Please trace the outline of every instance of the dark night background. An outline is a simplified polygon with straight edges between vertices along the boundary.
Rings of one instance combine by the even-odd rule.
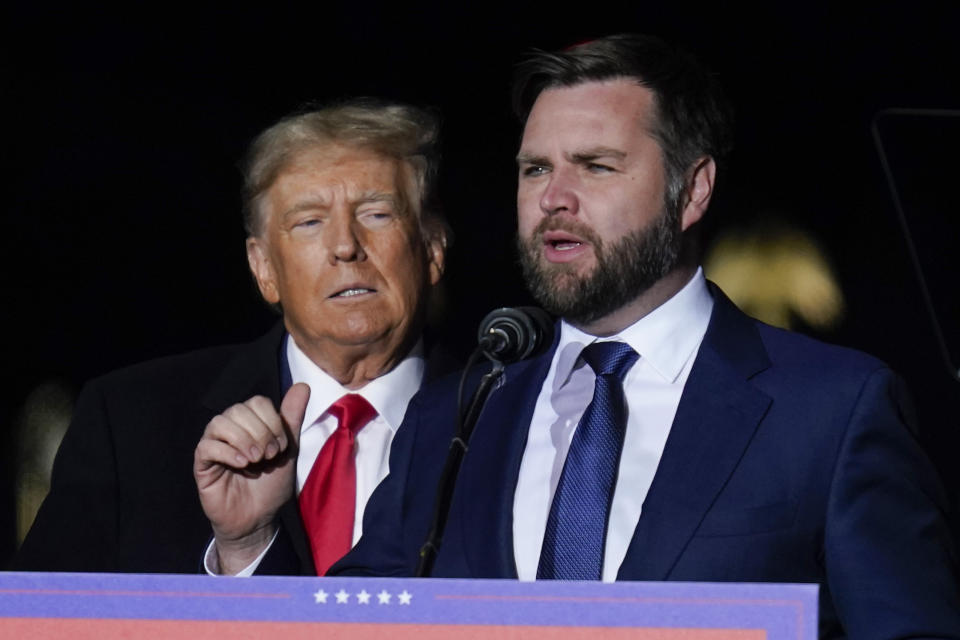
[[[442,198],[456,237],[446,278],[447,335],[457,350],[468,348],[480,318],[492,307],[528,302],[513,261],[514,155],[520,132],[509,110],[509,80],[513,63],[528,47],[554,48],[617,31],[657,33],[690,49],[721,77],[737,110],[737,149],[711,209],[710,232],[747,225],[775,216],[813,234],[828,253],[846,298],[848,312],[839,328],[818,337],[874,353],[903,374],[917,401],[922,438],[954,494],[960,493],[960,383],[952,379],[939,350],[869,131],[875,112],[886,107],[960,108],[960,56],[956,49],[960,8],[903,1],[862,10],[839,9],[820,2],[768,3],[763,7],[630,3],[492,5],[474,9],[433,5],[348,3],[224,10],[138,5],[115,10],[9,7],[0,15],[5,129],[0,147],[5,185],[1,250],[6,278],[2,316],[5,362],[0,399],[0,568],[13,550],[13,423],[28,393],[43,381],[57,380],[75,392],[88,379],[118,367],[165,354],[257,337],[274,319],[259,301],[247,272],[240,221],[238,160],[251,136],[303,102],[357,94],[386,96],[441,108],[444,125]],[[951,340],[957,340],[954,246],[959,238],[956,205],[958,122],[895,120],[884,130],[911,221],[924,234],[917,243]]]

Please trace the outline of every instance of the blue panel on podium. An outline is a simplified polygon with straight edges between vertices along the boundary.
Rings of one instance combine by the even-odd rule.
[[[157,575],[0,573],[0,638],[109,638],[263,638],[272,633],[286,640],[305,638],[377,638],[429,640],[452,637],[462,640],[488,637],[566,639],[593,637],[670,640],[805,640],[817,638],[817,585],[671,583],[631,582],[609,584],[597,583],[414,579],[261,577],[244,579]]]

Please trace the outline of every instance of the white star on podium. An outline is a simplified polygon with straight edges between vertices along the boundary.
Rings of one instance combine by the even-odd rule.
[[[363,590],[356,595],[358,603],[361,604],[369,604],[370,598],[370,594],[364,590]]]
[[[412,594],[405,590],[399,594],[398,593],[399,604],[404,605],[411,605]]]
[[[349,595],[350,594],[341,588],[342,589],[335,594],[337,604],[344,604],[348,603]]]
[[[386,591],[387,590],[383,590],[377,594],[379,604],[389,604],[391,599],[391,594]]]
[[[315,603],[320,604],[327,604],[327,598],[328,594],[322,588],[313,594],[315,598]]]

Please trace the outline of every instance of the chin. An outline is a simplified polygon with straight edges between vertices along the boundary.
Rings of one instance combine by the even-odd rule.
[[[389,330],[383,326],[369,325],[363,326],[340,326],[333,336],[338,343],[351,346],[361,346],[377,342],[389,336]]]
[[[566,289],[577,289],[583,285],[581,283],[588,281],[592,277],[595,270],[592,265],[584,264],[566,263],[560,264],[547,262],[545,261],[542,265],[543,272],[549,280],[551,284],[554,288],[559,290]]]
[[[407,324],[391,322],[385,312],[378,314],[364,314],[363,318],[349,317],[343,319],[334,327],[331,333],[336,341],[344,345],[360,346],[377,343],[400,344],[398,336],[406,330]]]

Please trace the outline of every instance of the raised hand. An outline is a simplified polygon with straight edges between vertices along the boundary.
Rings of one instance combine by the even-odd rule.
[[[306,384],[300,383],[292,386],[284,397],[278,413],[270,400],[262,396],[256,396],[243,403],[232,406],[209,422],[195,451],[194,474],[202,506],[213,528],[222,573],[236,573],[251,563],[267,546],[275,531],[274,519],[278,510],[295,492],[296,462],[300,429],[310,392]]]

